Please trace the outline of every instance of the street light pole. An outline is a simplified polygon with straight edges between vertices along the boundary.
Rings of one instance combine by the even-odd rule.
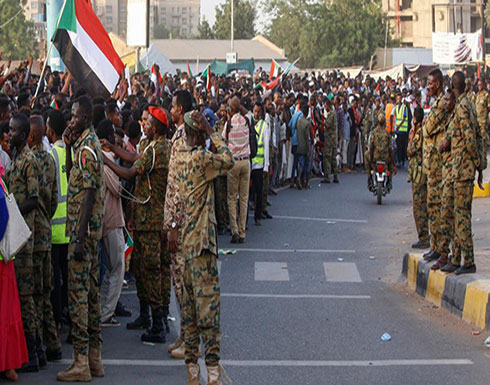
[[[234,52],[234,0],[231,0],[231,52]]]

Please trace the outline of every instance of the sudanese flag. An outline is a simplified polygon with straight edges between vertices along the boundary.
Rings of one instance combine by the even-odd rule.
[[[93,11],[90,0],[66,0],[53,40],[55,46],[58,50],[64,63],[76,81],[93,96],[100,95],[106,96],[114,91],[120,79],[120,75],[124,69],[124,65],[115,50],[109,37],[102,24]]]

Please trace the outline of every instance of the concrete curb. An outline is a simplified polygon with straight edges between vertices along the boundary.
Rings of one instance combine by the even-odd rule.
[[[409,288],[416,292],[430,302],[440,307],[441,306],[465,321],[481,329],[486,329],[490,330],[490,279],[477,274],[456,276],[452,274],[443,273],[439,271],[433,271],[429,268],[436,262],[428,262],[424,261],[421,254],[414,254],[410,253],[405,255],[403,261],[402,274],[405,278]]]
[[[474,186],[473,193],[473,197],[476,198],[485,198],[490,197],[490,184],[487,182],[483,182],[482,185],[483,189],[479,189],[481,188],[476,184]]]

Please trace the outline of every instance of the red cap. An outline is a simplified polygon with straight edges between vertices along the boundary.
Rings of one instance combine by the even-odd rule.
[[[167,127],[168,127],[168,120],[167,115],[163,109],[158,107],[150,106],[148,110],[150,115],[152,116],[163,124]]]

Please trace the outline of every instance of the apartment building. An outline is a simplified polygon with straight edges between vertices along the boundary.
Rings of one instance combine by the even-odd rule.
[[[26,19],[32,21],[34,25],[36,40],[42,44],[44,44],[46,40],[46,0],[27,0],[27,1],[24,7],[24,12]]]
[[[400,40],[401,44],[406,47],[427,48],[432,48],[432,32],[460,32],[467,33],[474,32],[481,28],[481,0],[382,0],[382,7],[389,19],[393,38]]]
[[[153,32],[154,26],[159,25],[163,25],[168,31],[181,36],[191,36],[197,33],[197,29],[200,18],[200,0],[150,0],[150,32]],[[108,32],[113,32],[118,35],[122,36],[126,36],[127,24],[127,0],[92,0],[94,9]]]

